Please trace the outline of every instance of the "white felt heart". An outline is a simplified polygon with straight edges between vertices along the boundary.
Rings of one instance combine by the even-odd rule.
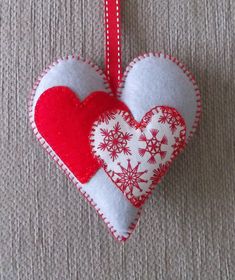
[[[104,122],[103,117],[94,124],[90,138],[92,147],[95,154],[99,159],[105,171],[118,188],[122,191],[130,202],[136,207],[142,206],[145,201],[170,165],[173,160],[185,146],[185,141],[186,129],[184,120],[176,110],[171,107],[156,107],[146,114],[140,124],[135,121],[129,112],[119,111],[109,113],[109,116]]]
[[[123,194],[110,179],[102,168],[96,174],[87,184],[81,184],[69,169],[48,144],[39,132],[35,123],[35,107],[39,98],[45,90],[54,86],[66,86],[72,89],[77,95],[82,102],[92,91],[105,91],[108,95],[111,92],[105,76],[99,68],[90,62],[74,56],[69,56],[63,59],[59,59],[47,68],[38,79],[35,84],[29,101],[30,120],[35,134],[43,146],[77,187],[81,193],[97,211],[104,221],[114,236],[119,240],[125,240],[129,237],[136,225],[140,214],[140,210],[132,205]],[[151,54],[134,60],[127,69],[122,83],[119,90],[119,98],[128,105],[136,120],[140,121],[146,112],[158,105],[166,105],[175,108],[183,117],[186,123],[188,138],[193,133],[200,114],[200,95],[193,78],[178,61],[168,56],[156,54],[156,55]]]

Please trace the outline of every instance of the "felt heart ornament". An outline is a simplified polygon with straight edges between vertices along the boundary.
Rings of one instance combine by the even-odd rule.
[[[169,55],[162,53],[148,53],[134,59],[122,74],[120,0],[104,0],[105,33],[105,73],[89,60],[85,60],[80,57],[70,56],[57,60],[46,69],[35,83],[29,102],[29,114],[31,126],[38,140],[61,169],[74,184],[86,200],[93,206],[115,238],[120,241],[126,241],[137,225],[141,213],[142,205],[165,174],[173,160],[184,147],[195,131],[198,123],[201,111],[201,104],[200,93],[193,76],[180,61]]]
[[[141,205],[166,172],[174,156],[183,148],[184,142],[188,142],[195,130],[199,119],[201,107],[200,94],[193,77],[179,61],[164,54],[156,53],[139,57],[131,62],[123,76],[118,92],[118,98],[113,96],[106,77],[102,71],[94,64],[80,57],[70,56],[57,60],[45,70],[36,82],[30,97],[29,106],[30,122],[38,140],[62,170],[75,185],[83,196],[96,210],[116,239],[120,241],[125,241],[133,231],[137,224],[141,211]],[[109,169],[102,168],[99,161],[92,159],[91,155],[95,156],[89,142],[89,135],[98,123],[110,132],[115,129],[118,131],[117,135],[124,134],[125,138],[121,143],[135,139],[136,146],[130,146],[123,155],[123,159],[107,150],[105,150],[108,162]],[[149,187],[141,185],[145,194],[133,204],[127,197],[127,191],[122,192],[120,183],[117,183],[119,176],[114,177],[107,175],[107,171],[111,170],[121,174],[120,170],[112,169],[113,159],[115,163],[121,163],[124,169],[128,169],[128,159],[132,169],[137,167],[142,173],[150,167],[154,169],[149,180]],[[171,112],[168,116],[172,115],[180,121],[173,135],[168,122],[157,122],[147,117],[154,112],[154,116],[159,118],[163,108],[170,108]],[[144,140],[150,140],[156,136],[155,142],[161,141],[162,152],[155,158],[151,157]],[[122,115],[116,116],[113,111],[128,114],[127,122],[125,117],[120,125],[121,131],[113,122]],[[173,157],[171,158],[173,147],[178,145],[181,141],[180,149],[173,152]],[[87,141],[80,141],[85,128]],[[84,152],[87,156],[87,161],[80,155]],[[100,138],[104,144],[104,135],[99,134]],[[93,164],[93,171],[86,173]],[[90,174],[84,179],[79,175]],[[90,127],[86,125],[86,119],[88,120]],[[137,156],[132,163],[133,155]],[[97,147],[97,152],[103,151]],[[147,126],[147,119],[151,120]],[[160,111],[157,115],[156,108]],[[116,165],[117,169],[122,166]],[[146,166],[142,167],[143,162]],[[83,117],[79,116],[81,112]],[[185,126],[186,132],[184,137]],[[162,136],[166,136],[167,140]]]
[[[174,108],[160,106],[153,109],[146,114],[140,123],[136,122],[129,112],[124,111],[110,112],[106,113],[106,121],[103,116],[94,124],[91,136],[91,144],[94,152],[107,174],[118,188],[122,191],[129,201],[136,207],[142,206],[154,187],[158,184],[174,159],[185,146],[186,130],[184,119],[180,115]]]
[[[48,88],[40,97],[37,103],[35,111],[35,123],[42,136],[50,145],[50,146],[74,175],[81,183],[85,183],[89,181],[94,174],[99,170],[99,164],[91,152],[89,141],[90,128],[100,115],[108,110],[117,109],[127,110],[125,105],[114,97],[104,92],[95,92],[89,95],[86,99],[81,102],[74,92],[67,87],[61,86]]]

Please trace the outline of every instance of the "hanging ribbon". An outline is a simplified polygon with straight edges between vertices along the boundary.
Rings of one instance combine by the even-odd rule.
[[[105,12],[105,69],[106,75],[110,83],[111,88],[114,94],[116,94],[119,84],[121,80],[122,73],[121,66],[121,34],[120,11],[120,0],[105,0],[105,6],[104,4]]]

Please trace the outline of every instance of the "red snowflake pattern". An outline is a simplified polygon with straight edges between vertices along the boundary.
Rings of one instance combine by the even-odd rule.
[[[166,124],[164,123],[168,123],[172,132],[173,135],[176,130],[178,125],[179,126],[184,126],[184,123],[182,118],[177,111],[171,108],[162,108],[162,114],[159,119],[159,123]]]
[[[155,169],[153,172],[153,176],[149,179],[152,181],[151,185],[154,186],[155,186],[160,182],[162,177],[165,175],[168,170],[169,166],[169,164],[160,164],[158,169]]]
[[[110,130],[106,129],[100,129],[102,136],[104,137],[102,142],[99,144],[98,149],[102,150],[103,151],[108,150],[109,154],[114,162],[117,158],[119,154],[123,153],[126,155],[131,155],[131,152],[129,147],[128,146],[128,141],[130,141],[133,135],[131,134],[122,132],[121,129],[119,122],[118,122],[112,127],[114,128]]]
[[[141,192],[143,191],[140,186],[139,184],[142,183],[147,183],[148,181],[141,178],[141,176],[148,172],[147,170],[143,171],[139,171],[140,162],[134,167],[131,166],[131,163],[129,158],[128,160],[127,166],[126,168],[121,165],[121,163],[118,163],[119,167],[120,165],[121,172],[113,172],[113,176],[117,176],[118,178],[114,180],[116,184],[121,190],[123,192],[130,197],[131,196],[133,196],[133,189],[137,189]]]
[[[163,160],[166,155],[166,151],[163,151],[162,149],[162,145],[167,143],[168,142],[166,136],[165,136],[160,140],[157,139],[158,130],[156,129],[151,129],[150,131],[152,135],[152,136],[149,140],[143,132],[138,140],[141,141],[145,142],[146,145],[145,148],[139,148],[139,154],[143,157],[147,152],[150,156],[150,159],[149,157],[148,162],[151,164],[155,164],[156,162],[156,158],[155,158],[158,153]]]
[[[173,155],[174,156],[176,157],[184,148],[186,143],[185,140],[186,142],[186,133],[185,133],[186,131],[184,130],[180,132],[180,136],[179,137],[175,137],[175,144],[171,146],[173,147],[171,148],[174,148]]]

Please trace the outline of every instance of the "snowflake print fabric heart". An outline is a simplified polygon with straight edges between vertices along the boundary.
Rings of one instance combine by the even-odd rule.
[[[107,122],[100,119],[94,124],[91,137],[91,142],[93,150],[107,174],[114,183],[124,194],[134,207],[138,207],[142,206],[152,190],[161,179],[169,167],[172,161],[185,146],[186,130],[185,123],[183,119],[175,109],[167,107],[156,107],[146,114],[140,124],[136,122],[129,112],[119,111],[115,113],[109,113],[109,119]]]
[[[78,56],[68,56],[62,59],[58,59],[45,70],[35,83],[29,102],[29,111],[30,123],[37,138],[43,147],[66,175],[74,184],[82,195],[98,213],[114,237],[119,241],[127,240],[137,225],[141,212],[142,207],[153,190],[159,183],[167,172],[175,157],[179,155],[193,135],[198,124],[201,111],[201,104],[200,93],[193,76],[181,62],[169,55],[162,53],[149,53],[134,59],[123,74],[121,68],[120,0],[114,1],[108,0],[103,2],[105,7],[105,72],[91,62]]]

